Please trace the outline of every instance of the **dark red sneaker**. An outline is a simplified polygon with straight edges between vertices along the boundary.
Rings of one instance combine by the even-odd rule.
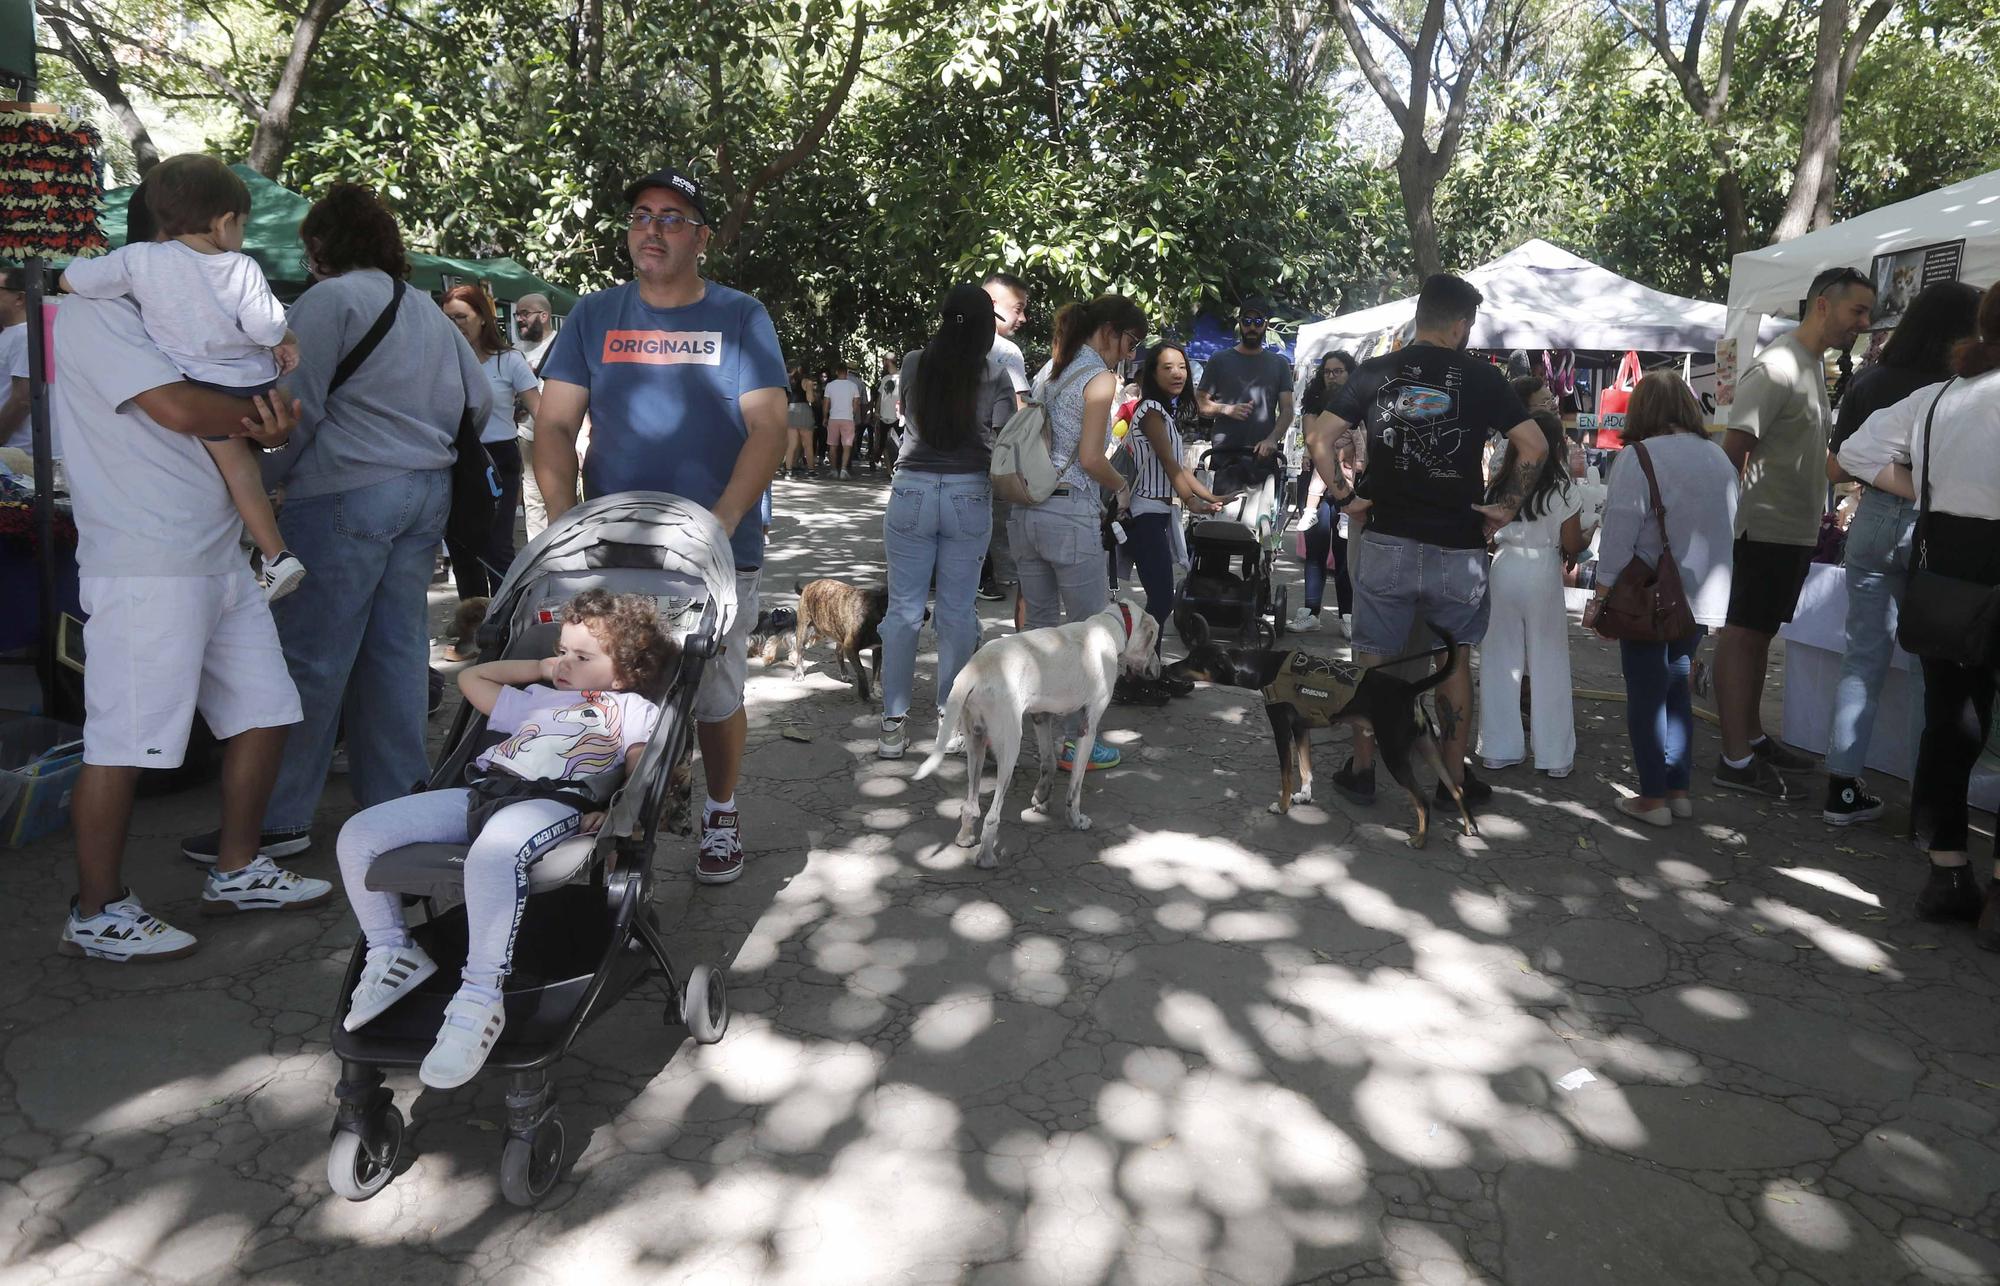
[[[738,834],[737,811],[709,814],[705,820],[695,875],[698,881],[705,884],[724,884],[736,880],[742,873],[744,858]]]

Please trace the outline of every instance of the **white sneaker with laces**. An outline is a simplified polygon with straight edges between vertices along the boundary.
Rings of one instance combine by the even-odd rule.
[[[504,1002],[500,999],[485,999],[462,988],[446,1006],[443,1022],[433,1047],[420,1066],[418,1079],[428,1088],[451,1089],[465,1084],[480,1071],[505,1027]]]
[[[1311,530],[1317,524],[1317,507],[1315,506],[1303,511],[1295,522],[1293,530],[1297,533],[1303,534]]]
[[[60,937],[60,954],[121,962],[148,962],[182,958],[197,950],[197,938],[154,917],[130,893],[106,905],[94,916],[80,919],[73,903]]]
[[[210,871],[204,886],[201,907],[203,915],[220,915],[259,910],[289,911],[316,907],[331,898],[332,886],[328,881],[301,876],[275,865],[270,858],[260,855],[242,869],[232,872]]]
[[[948,755],[963,753],[965,746],[965,737],[962,730],[954,730],[945,742],[944,753]]]
[[[1318,631],[1321,623],[1318,615],[1301,607],[1287,622],[1287,632],[1300,633]]]
[[[280,552],[275,558],[265,562],[258,576],[258,580],[268,602],[274,602],[293,592],[306,576],[306,569],[297,557],[287,550]]]
[[[350,1001],[350,1011],[342,1023],[346,1030],[355,1031],[387,1010],[401,998],[435,973],[437,966],[419,946],[412,945],[380,953],[370,953]]]
[[[900,760],[905,752],[907,739],[905,731],[903,718],[884,718],[881,722],[878,740],[877,757],[886,760]]]
[[[1338,619],[1340,632],[1345,639],[1351,640],[1353,636],[1352,614],[1339,614]]]

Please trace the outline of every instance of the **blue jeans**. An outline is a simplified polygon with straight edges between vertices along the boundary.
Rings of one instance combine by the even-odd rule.
[[[1833,714],[1825,766],[1830,777],[1857,777],[1864,769],[1882,690],[1892,661],[1900,602],[1909,572],[1916,507],[1911,502],[1872,488],[1865,491],[1846,535],[1845,560],[1848,595],[1845,656],[1835,690]],[[1913,665],[1909,674],[1911,746],[1921,740],[1924,704],[1922,671]]]
[[[896,472],[884,522],[884,540],[888,569],[889,604],[881,626],[884,718],[901,718],[908,714],[912,696],[916,646],[935,574],[936,605],[932,620],[938,641],[937,704],[941,710],[957,676],[979,644],[980,630],[975,597],[992,527],[991,487],[986,474],[943,474],[902,469]]]
[[[1173,513],[1130,514],[1122,521],[1127,535],[1126,548],[1146,594],[1146,610],[1160,626],[1160,640],[1164,639],[1175,599],[1174,581],[1173,538],[1170,526],[1174,519]],[[1161,644],[1156,639],[1156,653]]]
[[[1691,783],[1692,704],[1689,680],[1692,658],[1705,631],[1699,626],[1691,636],[1668,643],[1620,641],[1620,650],[1627,697],[1628,732],[1633,751],[1641,798],[1660,798],[1670,791],[1688,791]]]
[[[279,521],[287,545],[309,570],[296,592],[272,605],[280,639],[304,711],[288,739],[263,825],[268,830],[310,827],[332,760],[337,728],[345,712],[351,783],[356,802],[364,809],[407,794],[427,776],[426,732],[429,649],[428,586],[450,503],[449,469],[407,474],[348,492],[288,500]]]
[[[1315,525],[1304,534],[1305,563],[1304,608],[1316,614],[1321,610],[1328,573],[1328,563],[1331,558],[1337,608],[1342,615],[1351,611],[1353,593],[1348,570],[1348,543],[1338,532],[1339,515],[1330,501],[1323,500],[1319,503]]]

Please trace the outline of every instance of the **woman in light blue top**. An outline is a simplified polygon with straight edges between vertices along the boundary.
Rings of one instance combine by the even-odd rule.
[[[1047,409],[1051,434],[1051,456],[1060,473],[1056,492],[1039,505],[1016,505],[1009,518],[1009,542],[1016,558],[1028,629],[1087,619],[1106,608],[1110,594],[1101,531],[1105,495],[1121,493],[1125,482],[1105,453],[1110,414],[1119,383],[1111,368],[1133,357],[1149,329],[1144,313],[1130,298],[1105,294],[1087,303],[1071,303],[1057,315],[1050,374],[1038,394]],[[1100,740],[1092,750],[1090,770],[1116,766],[1120,753]],[[1068,770],[1074,743],[1065,741],[1061,766]]]

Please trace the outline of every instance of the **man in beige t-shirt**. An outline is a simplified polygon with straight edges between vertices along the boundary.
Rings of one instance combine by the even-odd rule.
[[[1824,377],[1824,353],[1847,350],[1870,323],[1875,294],[1871,281],[1851,268],[1820,272],[1809,288],[1802,325],[1761,352],[1739,381],[1723,446],[1742,478],[1727,621],[1718,639],[1714,681],[1724,749],[1714,777],[1716,786],[1787,800],[1798,792],[1783,775],[1812,771],[1814,758],[1765,736],[1760,715],[1770,641],[1795,612],[1817,542],[1827,488],[1826,459],[1833,418]]]

